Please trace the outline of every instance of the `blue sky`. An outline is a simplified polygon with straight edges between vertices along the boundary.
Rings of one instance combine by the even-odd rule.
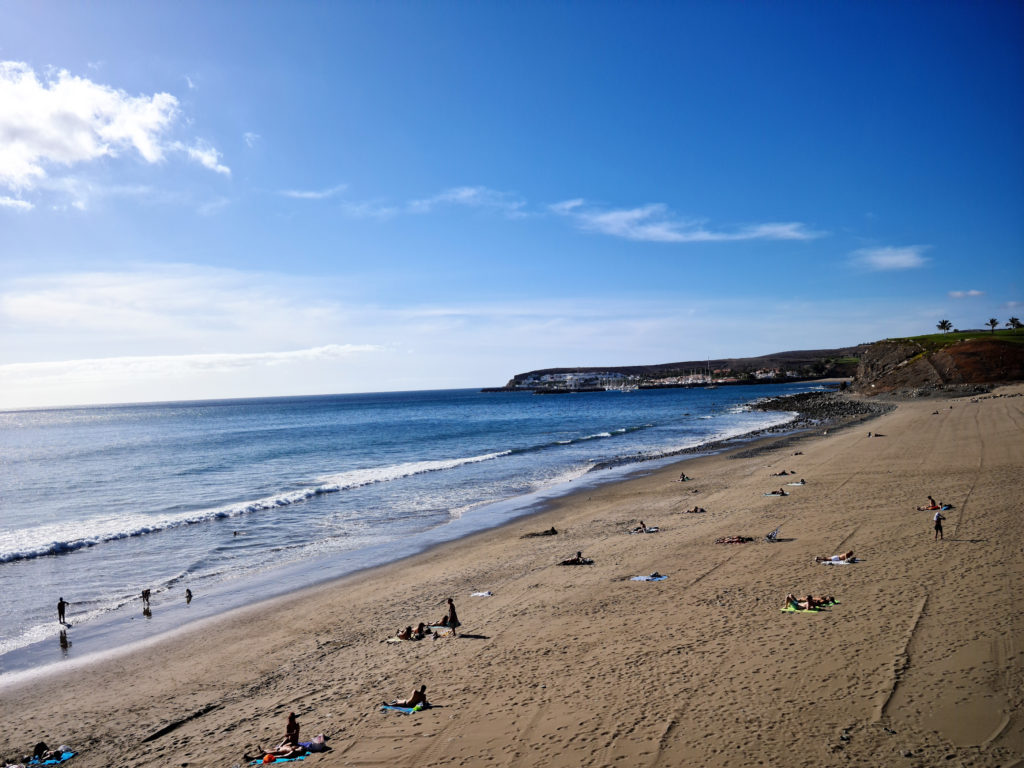
[[[963,329],[1024,314],[1024,3],[578,2],[72,3],[0,1],[0,253],[0,407],[499,385],[520,371],[553,366],[638,364],[844,345],[933,330],[942,318]]]

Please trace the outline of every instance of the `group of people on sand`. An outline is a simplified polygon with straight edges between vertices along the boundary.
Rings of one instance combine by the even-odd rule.
[[[285,735],[277,746],[268,749],[258,748],[256,757],[247,754],[242,757],[245,762],[253,762],[272,763],[278,760],[286,760],[300,758],[312,752],[321,752],[327,749],[326,743],[327,737],[321,733],[309,742],[299,742],[300,727],[296,715],[293,711],[288,717]]]
[[[446,602],[448,610],[444,616],[433,624],[429,625],[424,622],[419,622],[415,630],[410,626],[397,632],[395,637],[400,640],[421,640],[428,636],[432,636],[436,638],[438,634],[437,630],[444,628],[450,629],[453,635],[460,624],[453,599],[449,597]]]

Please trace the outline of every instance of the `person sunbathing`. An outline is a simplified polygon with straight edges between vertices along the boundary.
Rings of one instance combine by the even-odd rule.
[[[301,757],[308,753],[307,748],[301,745],[283,744],[275,749],[260,749],[260,753],[264,757],[252,757],[247,754],[242,757],[245,762],[261,761],[264,763],[269,763],[274,762],[278,759],[285,759]]]
[[[928,499],[928,505],[916,507],[918,511],[929,511],[938,510],[941,508],[939,504],[929,494]]]
[[[412,635],[412,639],[419,640],[424,639],[425,635],[433,634],[429,627],[426,626],[424,622],[420,622],[415,630]]]
[[[796,610],[815,610],[832,604],[836,602],[834,597],[830,595],[816,596],[808,595],[802,600],[797,599],[791,592],[785,599],[784,608],[792,607]]]
[[[684,510],[684,512],[690,514],[705,513],[706,511],[703,507],[695,506],[692,510],[690,509]]]
[[[782,471],[770,474],[772,475],[770,476],[776,477],[783,476],[787,476],[790,474],[786,470],[782,470]]]
[[[395,699],[390,702],[383,702],[383,706],[394,706],[412,708],[421,705],[428,706],[427,699],[425,693],[426,689],[426,685],[422,685],[417,691],[415,688],[409,697],[403,700]]]
[[[766,494],[772,496],[788,496],[788,493],[782,488],[776,491],[772,491]]]
[[[403,640],[408,640],[412,639],[413,631],[411,626],[407,626],[406,628],[397,634],[398,639]]]
[[[683,471],[680,476],[679,481],[682,482],[686,482],[692,480],[692,478],[688,477]]]
[[[848,552],[845,552],[841,555],[831,555],[827,557],[819,556],[814,558],[814,562],[852,562],[856,559],[853,555],[853,549]]]
[[[716,539],[715,544],[745,543],[753,541],[752,537],[738,536],[729,536]]]
[[[570,566],[571,565],[588,565],[593,564],[593,560],[588,558],[583,558],[581,551],[578,551],[575,557],[561,561],[560,565]]]
[[[658,532],[659,529],[656,527],[647,527],[645,523],[641,519],[639,526],[632,528],[630,532],[636,534],[651,533]]]

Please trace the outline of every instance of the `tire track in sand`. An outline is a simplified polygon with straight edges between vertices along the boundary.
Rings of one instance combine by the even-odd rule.
[[[893,669],[892,682],[888,692],[878,708],[873,722],[877,723],[886,717],[888,708],[910,664],[910,658],[909,649],[919,627],[924,612],[929,600],[929,594],[926,592],[918,606],[912,623],[907,633],[903,646],[895,656],[893,662]]]

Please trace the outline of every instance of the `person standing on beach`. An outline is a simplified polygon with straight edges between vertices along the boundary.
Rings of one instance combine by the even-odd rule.
[[[935,534],[934,540],[938,540],[943,539],[943,535],[942,520],[946,519],[941,513],[941,511],[936,511],[933,519]]]
[[[447,601],[449,611],[447,617],[448,621],[448,625],[452,630],[454,635],[457,628],[460,624],[457,615],[455,606],[452,598],[448,598]]]
[[[185,590],[185,594],[186,604],[190,604],[192,600],[192,593],[189,587]]]
[[[57,604],[58,617],[59,623],[64,624],[66,623],[65,619],[65,615],[66,607],[69,603],[65,601],[61,595]]]

